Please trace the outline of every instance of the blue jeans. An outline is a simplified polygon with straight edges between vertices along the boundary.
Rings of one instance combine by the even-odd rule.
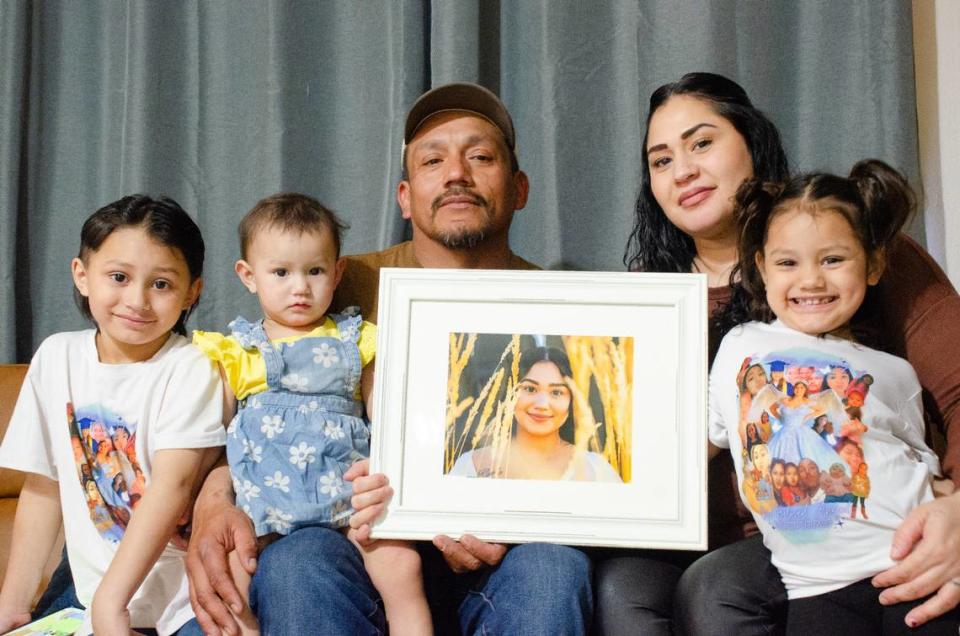
[[[517,634],[532,636],[584,635],[590,631],[593,613],[592,566],[590,558],[580,550],[566,546],[538,543],[513,546],[498,566],[482,573],[470,588],[458,609],[462,633],[470,635]]]
[[[366,572],[359,551],[341,532],[324,527],[308,527],[299,529],[267,546],[259,556],[257,568],[252,580],[250,592],[250,606],[257,616],[263,636],[315,634],[381,635],[386,633],[386,623],[380,599]]]
[[[251,587],[250,602],[265,636],[312,633],[361,635],[386,633],[385,619],[379,597],[364,569],[359,551],[338,531],[320,527],[310,527],[298,530],[267,547],[260,556]],[[593,605],[590,559],[583,553],[573,548],[543,544],[527,544],[512,548],[498,567],[456,577],[463,586],[459,601],[459,622],[464,634],[584,634],[589,630]],[[430,579],[434,569],[426,561],[424,571]],[[437,633],[449,633],[449,629],[440,626]]]

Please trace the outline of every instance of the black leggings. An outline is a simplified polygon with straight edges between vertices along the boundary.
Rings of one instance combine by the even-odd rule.
[[[960,612],[957,608],[919,627],[911,628],[903,622],[908,612],[922,603],[925,599],[888,606],[880,605],[878,598],[881,590],[875,589],[868,578],[840,589],[816,596],[789,601],[787,625],[787,636],[805,636],[809,634],[875,634],[885,636],[957,636],[960,620]]]

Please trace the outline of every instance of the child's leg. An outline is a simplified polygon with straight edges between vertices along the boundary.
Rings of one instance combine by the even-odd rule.
[[[369,547],[361,546],[354,541],[351,531],[346,534],[360,550],[368,575],[383,599],[385,612],[391,636],[416,635],[429,635],[433,633],[431,617],[424,590],[420,557],[413,545],[407,541],[379,540]]]
[[[882,609],[877,600],[879,593],[870,583],[870,579],[865,579],[841,589],[815,596],[790,600],[787,615],[787,636],[808,636],[812,634],[882,634]]]
[[[236,551],[231,551],[228,556],[231,575],[243,601],[243,610],[239,615],[235,614],[233,615],[240,627],[240,633],[244,636],[258,636],[260,632],[257,620],[249,606],[249,593],[251,577],[240,563]]]

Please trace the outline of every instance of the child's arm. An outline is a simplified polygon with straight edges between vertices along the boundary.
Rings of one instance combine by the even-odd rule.
[[[372,361],[363,368],[361,376],[361,394],[364,402],[368,420],[372,421],[374,416],[372,408],[372,392],[374,384],[374,372],[375,362]]]
[[[28,473],[19,497],[13,529],[10,556],[0,598],[0,633],[4,633],[14,628],[29,622],[32,602],[40,583],[43,568],[55,544],[62,519],[59,496],[59,486],[57,482],[41,475]]]
[[[152,567],[161,555],[183,512],[189,504],[194,483],[206,460],[207,453],[219,453],[219,447],[213,448],[159,450],[155,455],[151,483],[133,514],[114,558],[94,596],[92,606],[93,627],[96,634],[129,634],[130,628],[127,606]]]

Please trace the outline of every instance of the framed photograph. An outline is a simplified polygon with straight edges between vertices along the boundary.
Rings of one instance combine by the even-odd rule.
[[[429,540],[441,533],[455,538],[468,533],[490,541],[509,543],[538,541],[564,544],[701,550],[707,547],[706,518],[707,346],[706,278],[695,274],[402,269],[381,269],[378,338],[370,471],[386,473],[396,493],[373,529],[375,537]]]

